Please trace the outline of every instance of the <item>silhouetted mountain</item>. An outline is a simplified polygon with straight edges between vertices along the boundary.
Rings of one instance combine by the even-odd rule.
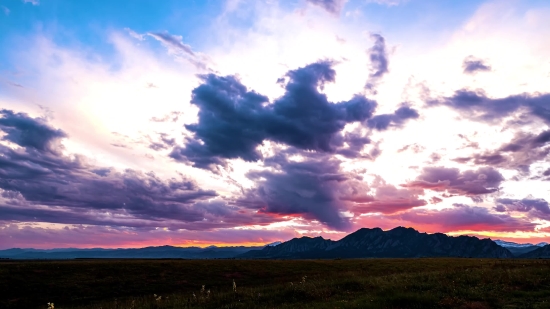
[[[206,248],[192,247],[185,248],[169,246],[162,246],[158,247],[151,247],[131,249],[103,249],[99,248],[93,249],[51,249],[47,250],[29,249],[14,249],[0,250],[0,258],[21,259],[64,259],[87,258],[176,258],[195,259],[218,258],[232,258],[253,249],[259,249],[263,247],[245,247],[241,246],[235,247],[210,247]]]
[[[321,237],[312,238],[306,237],[292,239],[275,247],[266,247],[260,250],[253,250],[240,255],[241,258],[349,258],[382,257],[402,258],[411,257],[465,257],[508,258],[513,256],[507,249],[500,246],[489,239],[479,239],[475,237],[465,236],[451,237],[441,233],[432,234],[420,233],[412,228],[398,227],[388,231],[377,228],[369,229],[363,228],[345,237],[338,241],[326,240]]]
[[[269,246],[265,247],[261,250],[251,250],[238,257],[255,258],[316,258],[323,255],[326,250],[326,248],[334,242],[331,240],[326,240],[321,237],[309,238],[311,237],[303,237],[299,238],[295,238],[289,241],[280,244],[276,246]]]
[[[519,256],[521,258],[550,258],[550,245],[546,245],[544,246]]]
[[[503,247],[507,249],[515,256],[519,256],[535,250],[548,244],[549,243],[542,242],[535,245],[530,243],[521,244],[499,240],[495,240],[494,242]]]
[[[42,250],[36,249],[16,249],[0,250],[0,258],[21,259],[64,259],[87,258],[176,258],[195,259],[218,258],[266,258],[291,259],[390,257],[394,258],[417,257],[471,257],[504,258],[513,257],[512,253],[507,249],[489,239],[479,239],[475,237],[465,236],[451,237],[441,233],[429,234],[419,232],[411,228],[398,227],[388,231],[377,228],[370,229],[362,228],[338,241],[334,241],[320,237],[305,237],[297,238],[281,243],[274,243],[261,247],[219,247],[211,246],[206,248],[192,247],[187,248],[167,246],[139,248],[133,249],[73,249],[75,248]],[[541,256],[550,256],[550,252],[540,250],[544,249],[550,251],[549,245],[528,253],[543,252]]]

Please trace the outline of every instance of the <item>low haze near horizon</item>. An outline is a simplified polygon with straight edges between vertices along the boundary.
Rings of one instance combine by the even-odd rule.
[[[543,1],[332,0],[122,1],[0,0],[0,248],[118,247],[240,245],[257,245],[304,236],[321,236],[336,240],[362,227],[390,229],[401,225],[430,233],[464,234],[518,242],[550,242],[550,3]]]

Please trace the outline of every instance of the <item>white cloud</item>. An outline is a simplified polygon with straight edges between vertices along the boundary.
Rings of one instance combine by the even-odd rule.
[[[40,3],[40,1],[38,0],[21,0],[25,3],[29,3],[35,6],[39,5]]]

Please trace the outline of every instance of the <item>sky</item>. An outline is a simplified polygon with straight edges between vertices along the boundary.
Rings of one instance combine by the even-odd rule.
[[[362,227],[389,229],[399,226],[412,227],[422,232],[466,235],[526,243],[550,242],[550,4],[547,0],[453,1],[427,0],[290,0],[118,1],[0,0],[0,248],[121,248],[155,246],[259,245],[304,236],[320,236],[336,240]]]

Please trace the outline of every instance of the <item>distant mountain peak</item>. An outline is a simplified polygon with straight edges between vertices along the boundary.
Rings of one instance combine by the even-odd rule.
[[[282,243],[281,241],[276,241],[274,242],[273,242],[269,244],[268,244],[265,246],[273,247],[278,245]]]

